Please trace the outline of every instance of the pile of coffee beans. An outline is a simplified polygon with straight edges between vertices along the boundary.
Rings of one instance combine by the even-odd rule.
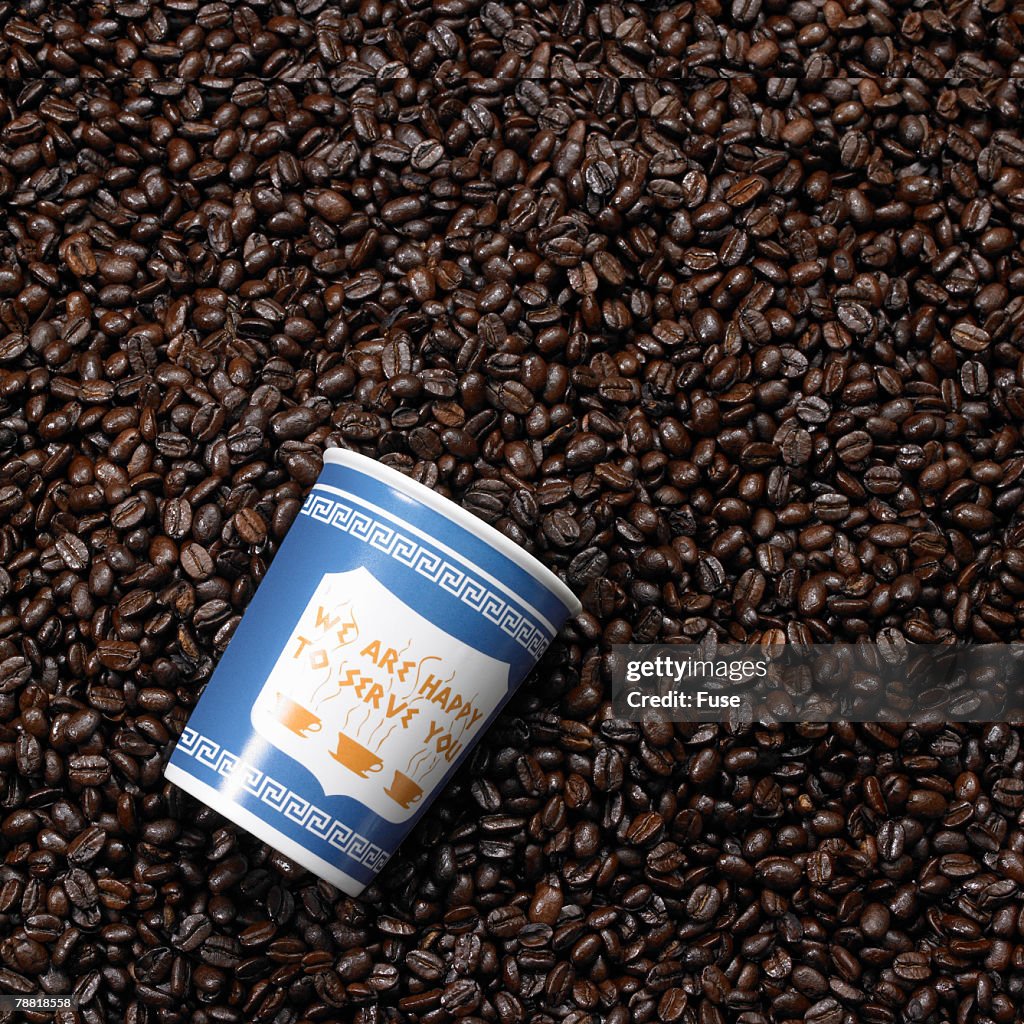
[[[543,0],[284,0],[67,3],[0,1],[0,994],[74,993],[81,1008],[16,1019],[147,1024],[482,1022],[489,1024],[875,1024],[1019,1021],[1024,992],[1024,758],[1020,731],[1007,725],[690,726],[617,720],[610,711],[609,645],[639,641],[1004,642],[1021,639],[1024,609],[1024,136],[1021,131],[1024,10],[1011,0],[699,0],[672,5]],[[324,448],[341,445],[380,459],[456,500],[557,570],[585,603],[515,702],[362,901],[343,897],[161,779],[171,747],[321,467]]]

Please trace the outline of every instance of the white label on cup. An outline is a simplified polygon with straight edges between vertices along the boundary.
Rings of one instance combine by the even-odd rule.
[[[466,645],[414,611],[379,582],[366,567],[324,576],[307,604],[253,706],[250,719],[258,735],[314,773],[327,795],[351,795],[394,824],[408,819],[466,749],[507,691],[509,665]]]

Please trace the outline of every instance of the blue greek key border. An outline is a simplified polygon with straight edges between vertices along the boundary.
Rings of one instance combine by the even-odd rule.
[[[301,514],[346,533],[394,559],[443,589],[494,624],[534,657],[538,658],[552,638],[552,634],[529,619],[483,583],[435,552],[366,512],[320,492],[312,491],[300,510]]]
[[[344,854],[374,871],[379,871],[392,855],[308,801],[281,783],[240,759],[237,755],[192,728],[185,727],[175,750],[193,758],[200,764],[222,776],[243,775],[242,788],[261,802]]]

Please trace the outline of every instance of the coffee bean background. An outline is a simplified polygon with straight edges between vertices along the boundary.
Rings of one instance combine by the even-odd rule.
[[[75,993],[82,1009],[19,1019],[146,1024],[322,1021],[523,1024],[1013,1022],[1024,999],[1024,762],[1020,731],[1005,725],[677,726],[612,718],[608,676],[610,644],[658,640],[1000,642],[1020,639],[1024,613],[1024,139],[1020,133],[1023,9],[1011,0],[795,0],[638,4],[448,0],[78,4],[0,1],[0,992]],[[362,900],[345,898],[161,780],[170,749],[332,445],[371,455],[451,497],[560,572],[585,604],[473,759]]]

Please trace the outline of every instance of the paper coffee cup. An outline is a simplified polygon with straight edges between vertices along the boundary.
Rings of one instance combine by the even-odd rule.
[[[394,470],[347,450],[328,449],[322,473],[288,533],[180,737],[165,772],[166,778],[347,894],[358,895],[371,882],[535,664],[565,620],[581,610],[580,602],[552,572],[500,533],[450,501]]]

